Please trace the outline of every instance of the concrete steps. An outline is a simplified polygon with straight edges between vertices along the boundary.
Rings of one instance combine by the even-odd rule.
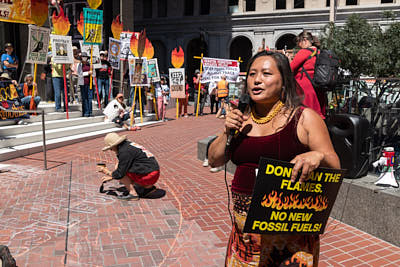
[[[54,103],[40,103],[38,110],[45,110],[45,127],[46,143],[47,149],[55,148],[101,136],[109,132],[124,131],[124,129],[115,127],[115,123],[110,123],[104,122],[104,116],[101,110],[99,110],[93,105],[93,113],[94,117],[81,117],[80,104],[70,105],[69,119],[66,119],[66,113],[62,113],[54,112]],[[42,116],[39,115],[23,121],[29,122],[27,125],[15,125],[14,121],[12,125],[0,125],[0,161],[2,161],[39,152],[43,150]],[[143,119],[143,123],[140,123],[140,117],[136,115],[135,124],[140,126],[155,123],[155,114],[147,114]]]

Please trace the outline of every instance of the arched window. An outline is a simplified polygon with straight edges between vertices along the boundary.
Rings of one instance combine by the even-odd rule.
[[[253,47],[252,43],[247,37],[241,36],[237,36],[239,37],[234,38],[230,45],[230,59],[238,60],[240,56],[242,61],[240,64],[240,69],[241,73],[246,71],[247,64],[251,57],[252,57],[252,53]]]

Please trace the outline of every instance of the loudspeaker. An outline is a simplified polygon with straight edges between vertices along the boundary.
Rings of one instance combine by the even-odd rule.
[[[367,119],[353,114],[335,114],[327,118],[326,122],[334,148],[339,157],[342,169],[346,169],[347,171],[344,177],[349,178],[358,178],[366,175],[369,168],[369,154],[370,138],[371,134],[370,125]]]

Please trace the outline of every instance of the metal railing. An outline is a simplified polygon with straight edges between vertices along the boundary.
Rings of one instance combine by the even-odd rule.
[[[41,114],[42,128],[42,136],[43,146],[44,164],[44,169],[47,170],[47,150],[46,143],[45,124],[45,114],[44,110],[12,110],[4,109],[6,108],[0,106],[0,110],[5,111],[3,112],[20,113],[25,113],[34,114],[39,113]]]

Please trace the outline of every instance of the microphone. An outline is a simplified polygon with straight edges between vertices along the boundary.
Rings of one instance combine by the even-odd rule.
[[[238,109],[243,113],[248,105],[250,104],[250,96],[246,93],[244,94],[242,94],[239,99]],[[232,139],[235,134],[236,130],[232,129],[231,128],[227,139],[226,145],[227,147],[230,146],[230,143]]]

